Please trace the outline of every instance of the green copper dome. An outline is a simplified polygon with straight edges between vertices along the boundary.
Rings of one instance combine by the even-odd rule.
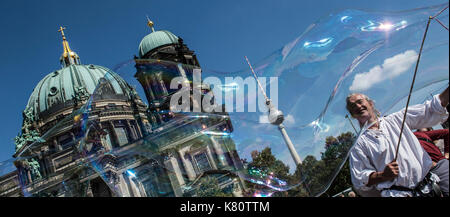
[[[101,66],[93,65],[77,65],[73,64],[51,73],[44,77],[37,85],[34,89],[29,99],[25,110],[31,109],[35,118],[40,119],[48,116],[61,110],[74,105],[74,98],[78,95],[84,95],[84,97],[89,97],[94,91],[101,78],[103,78],[108,72],[114,79],[108,79],[111,89],[112,95],[119,95],[123,96],[129,89],[127,83],[118,75],[109,69]]]
[[[143,38],[139,46],[139,57],[141,58],[148,52],[158,47],[165,45],[173,44],[177,44],[178,42],[178,37],[176,36],[172,33],[168,31],[162,30],[164,31],[156,31],[151,33]]]

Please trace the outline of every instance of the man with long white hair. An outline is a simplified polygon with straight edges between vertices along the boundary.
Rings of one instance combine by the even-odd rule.
[[[400,143],[397,160],[394,162],[405,110],[400,111],[380,118],[379,113],[375,108],[374,101],[365,95],[357,93],[349,95],[346,100],[347,108],[353,118],[357,119],[362,130],[361,134],[350,152],[350,167],[352,183],[357,192],[363,196],[379,196],[388,197],[411,196],[448,196],[449,175],[448,166],[448,160],[438,162],[434,167],[430,157],[424,150],[411,130],[433,126],[443,122],[449,117],[445,108],[449,102],[449,88],[422,104],[409,106],[406,114],[406,118]]]

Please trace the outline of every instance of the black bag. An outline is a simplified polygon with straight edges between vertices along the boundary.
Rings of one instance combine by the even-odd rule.
[[[433,177],[433,173],[429,172],[421,182],[413,189],[408,188],[401,186],[392,186],[389,188],[390,190],[405,191],[412,192],[414,198],[415,197],[442,197],[442,193],[438,184],[437,180]]]
[[[438,184],[436,180],[432,177],[432,173],[430,171],[425,177],[416,187],[413,191],[414,196],[417,197],[442,197],[442,193]]]

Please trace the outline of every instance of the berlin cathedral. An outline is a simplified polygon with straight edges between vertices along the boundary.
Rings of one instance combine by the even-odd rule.
[[[60,58],[61,68],[49,73],[39,81],[33,91],[23,112],[23,122],[21,131],[15,139],[14,170],[0,177],[0,197],[7,197],[170,197],[197,196],[203,179],[211,177],[218,189],[232,196],[242,196],[245,189],[244,181],[232,171],[241,171],[244,166],[236,150],[236,146],[231,138],[223,135],[231,133],[233,129],[229,115],[225,112],[201,112],[202,115],[171,111],[170,104],[171,97],[179,90],[169,88],[173,78],[182,76],[188,84],[190,91],[200,90],[202,97],[212,90],[205,83],[196,88],[192,83],[193,71],[201,69],[194,51],[190,50],[181,38],[168,31],[154,31],[152,20],[147,20],[152,32],[143,38],[139,45],[138,56],[133,57],[136,70],[134,77],[141,85],[148,103],[144,102],[135,89],[115,72],[105,67],[92,64],[82,64],[79,56],[69,46],[63,27],[58,30],[62,36],[63,52]],[[192,104],[199,103],[191,96]]]

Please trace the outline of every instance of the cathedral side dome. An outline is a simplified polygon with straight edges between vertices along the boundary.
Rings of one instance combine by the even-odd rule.
[[[147,25],[151,28],[152,32],[146,36],[142,39],[139,45],[139,58],[143,58],[147,53],[157,48],[158,48],[169,45],[174,45],[179,43],[179,38],[175,35],[169,31],[163,30],[157,31],[153,28],[154,24],[147,16],[148,23],[147,21]]]
[[[178,37],[169,31],[162,30],[160,31],[155,31],[144,37],[140,43],[139,48],[139,57],[142,58],[145,54],[154,49],[165,45],[177,44],[178,42]]]

